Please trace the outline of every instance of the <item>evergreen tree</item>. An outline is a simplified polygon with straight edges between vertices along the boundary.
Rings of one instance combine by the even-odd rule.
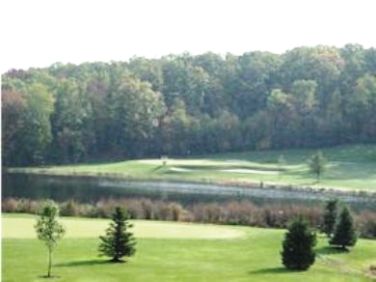
[[[112,221],[110,225],[106,231],[106,236],[100,236],[101,242],[99,248],[100,255],[111,257],[111,262],[122,262],[121,258],[125,256],[130,256],[134,255],[135,251],[135,239],[132,233],[127,230],[133,226],[128,222],[129,217],[126,212],[120,207],[116,207],[114,212],[112,216]]]
[[[325,169],[326,165],[326,160],[321,151],[319,151],[311,157],[308,163],[310,170],[312,173],[316,174],[317,182],[321,181],[320,180],[320,178]]]
[[[339,218],[338,223],[336,224],[332,239],[329,241],[330,245],[335,245],[339,246],[343,249],[346,250],[347,245],[348,246],[354,246],[357,240],[357,236],[354,225],[352,216],[348,208],[344,207],[341,212]]]
[[[298,218],[289,226],[288,231],[285,236],[283,243],[282,258],[282,262],[285,267],[292,270],[307,270],[315,261],[315,253],[313,248],[316,244],[316,234],[310,230],[306,222],[302,218]]]
[[[48,265],[47,278],[51,277],[52,259],[52,253],[56,246],[59,239],[61,239],[65,232],[63,226],[58,222],[57,218],[59,214],[59,210],[57,205],[53,201],[49,201],[45,203],[42,209],[40,216],[37,221],[35,227],[37,234],[38,239],[44,242],[48,250]]]
[[[331,200],[326,203],[324,214],[323,217],[323,223],[321,227],[321,231],[323,232],[329,237],[333,234],[338,212],[338,201],[336,200]]]

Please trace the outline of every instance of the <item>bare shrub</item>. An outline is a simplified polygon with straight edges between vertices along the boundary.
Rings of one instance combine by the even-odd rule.
[[[376,213],[374,213],[366,211],[367,212],[362,212],[356,216],[356,223],[357,227],[360,232],[361,237],[368,238],[376,238]]]
[[[11,213],[16,213],[18,208],[19,201],[13,198],[7,198],[2,201],[2,212]]]
[[[319,227],[322,219],[322,208],[319,206],[308,206],[300,204],[271,204],[262,206],[258,206],[247,200],[241,201],[237,201],[202,203],[191,204],[184,207],[180,204],[176,202],[157,200],[152,200],[144,198],[132,199],[120,198],[122,199],[102,199],[93,204],[81,203],[71,200],[60,204],[61,214],[64,216],[78,216],[100,218],[109,218],[117,205],[126,209],[132,219],[165,220],[239,225],[279,228],[285,228],[292,219],[302,215],[312,227]],[[9,198],[2,199],[2,211],[10,213],[29,213],[36,214],[39,210],[42,200],[37,200]],[[371,211],[365,211],[356,215],[355,220],[359,232],[362,237],[369,238],[376,238],[376,213]]]
[[[79,211],[79,204],[73,200],[69,200],[68,202],[63,202],[65,203],[60,204],[60,214],[63,216],[79,216],[81,215]]]

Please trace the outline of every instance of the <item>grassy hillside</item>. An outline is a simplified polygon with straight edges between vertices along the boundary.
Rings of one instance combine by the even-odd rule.
[[[272,183],[289,184],[314,187],[326,187],[376,191],[376,145],[355,145],[353,146],[342,146],[322,150],[328,161],[327,168],[320,183],[316,183],[315,176],[310,173],[307,167],[307,159],[317,151],[312,149],[296,150],[264,151],[221,154],[204,156],[195,158],[175,159],[171,158],[167,160],[165,167],[162,160],[158,159],[136,160],[112,163],[74,165],[18,169],[11,169],[11,171],[23,171],[36,173],[90,175],[103,175],[137,179],[178,180],[229,183],[235,182],[250,183]],[[282,165],[278,163],[278,159],[282,154],[286,162]]]
[[[62,220],[69,230],[56,251],[53,272],[60,277],[56,281],[66,282],[103,281],[164,281],[262,281],[313,281],[372,281],[371,277],[367,278],[369,265],[373,263],[376,256],[376,241],[360,240],[355,248],[349,253],[338,253],[327,247],[326,239],[321,236],[317,248],[318,255],[316,264],[307,272],[290,272],[281,267],[279,254],[284,231],[280,230],[193,224],[148,222],[149,221],[135,221],[135,232],[138,242],[136,255],[124,264],[110,264],[97,256],[98,236],[108,224],[107,220],[70,219]],[[3,263],[2,267],[3,281],[11,282],[28,281],[45,281],[41,276],[45,274],[47,264],[45,247],[34,238],[33,224],[35,219],[30,216],[7,216],[3,217]]]

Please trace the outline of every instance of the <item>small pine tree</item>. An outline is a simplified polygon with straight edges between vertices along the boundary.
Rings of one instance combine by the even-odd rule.
[[[334,232],[332,237],[330,241],[330,245],[335,245],[339,246],[343,249],[346,250],[348,245],[349,246],[353,246],[355,245],[357,240],[357,236],[354,225],[352,216],[348,208],[344,207],[341,212],[339,216],[338,223],[336,224]]]
[[[59,240],[61,239],[65,232],[64,227],[59,223],[57,219],[59,215],[59,209],[57,205],[52,201],[47,201],[43,206],[39,217],[35,226],[34,225],[37,235],[38,239],[44,242],[48,250],[48,264],[47,277],[49,278],[51,277],[52,259],[52,253],[56,246]]]
[[[116,207],[114,212],[112,216],[112,221],[106,232],[106,236],[100,236],[101,244],[100,242],[99,249],[100,255],[111,257],[111,262],[122,262],[122,257],[126,256],[130,256],[134,255],[135,251],[135,239],[132,233],[127,230],[133,226],[128,222],[129,217],[126,212],[120,207]]]
[[[321,181],[320,180],[320,178],[326,167],[326,163],[327,161],[321,151],[318,151],[317,153],[312,156],[308,162],[309,168],[312,173],[316,174],[317,182]]]
[[[315,253],[313,249],[316,244],[316,234],[310,230],[307,223],[301,218],[298,218],[291,223],[285,236],[283,243],[283,249],[281,253],[282,257],[282,262],[285,267],[292,270],[307,270],[315,261]]]
[[[329,238],[333,234],[336,221],[338,212],[338,200],[330,200],[326,203],[325,208],[325,210],[323,216],[323,222],[321,227],[321,231],[324,232]]]

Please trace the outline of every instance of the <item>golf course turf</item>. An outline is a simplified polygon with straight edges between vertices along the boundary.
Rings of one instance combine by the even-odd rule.
[[[152,180],[163,180],[226,183],[266,183],[315,187],[333,188],[349,190],[357,190],[375,192],[376,182],[376,145],[352,145],[321,149],[328,161],[324,172],[319,183],[316,180],[316,176],[309,172],[306,161],[318,150],[314,149],[302,149],[255,151],[237,153],[215,154],[206,156],[183,158],[168,158],[163,166],[164,159],[146,159],[107,163],[82,164],[58,166],[26,168],[10,168],[9,172],[20,172],[59,175],[89,175],[101,177],[117,177],[129,179]],[[286,161],[282,164],[277,162],[280,156]]]
[[[133,221],[135,235],[137,239],[137,250],[136,255],[123,264],[112,264],[97,255],[98,236],[103,233],[109,220],[99,219],[63,218],[62,223],[67,227],[67,234],[54,253],[53,273],[56,277],[53,281],[71,282],[96,281],[252,281],[306,281],[373,281],[369,272],[370,265],[376,263],[376,241],[360,239],[355,247],[348,253],[340,252],[328,247],[326,238],[320,235],[317,253],[316,263],[307,272],[294,272],[286,270],[282,267],[280,259],[281,242],[285,230],[279,230],[231,226],[223,226],[183,223],[146,221]],[[47,266],[47,253],[43,244],[35,239],[33,225],[35,217],[28,215],[5,215],[2,220],[3,234],[3,260],[2,265],[3,281],[11,282],[30,281],[47,281],[43,277]]]

